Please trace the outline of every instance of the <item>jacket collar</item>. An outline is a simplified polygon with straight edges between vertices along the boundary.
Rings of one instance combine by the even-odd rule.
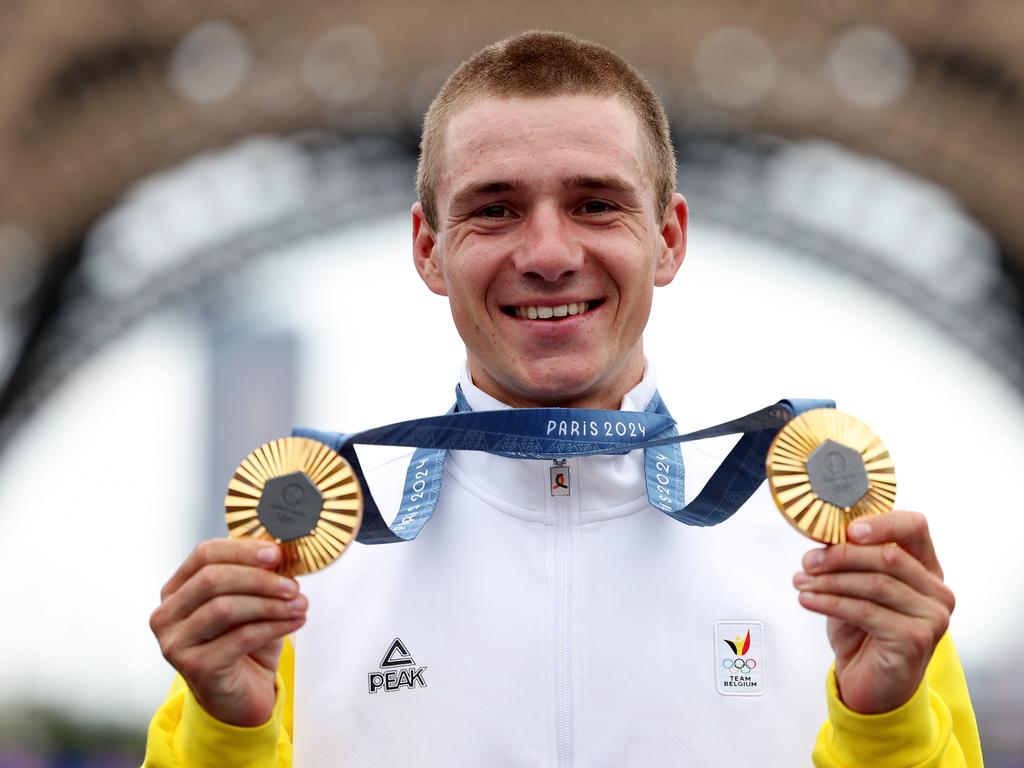
[[[471,493],[506,514],[536,522],[551,522],[549,480],[550,461],[511,459],[475,451],[450,451],[447,466],[454,479]],[[572,507],[578,510],[580,523],[594,522],[632,514],[647,506],[642,450],[627,455],[587,457],[575,460],[573,483],[575,502]],[[656,390],[656,374],[653,366],[648,360],[642,381],[624,396],[620,410],[643,411],[650,402]],[[502,410],[510,407],[481,390],[473,384],[467,365],[463,365],[459,384],[472,410]]]

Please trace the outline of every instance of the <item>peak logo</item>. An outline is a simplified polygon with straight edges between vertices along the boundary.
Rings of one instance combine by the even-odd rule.
[[[379,666],[382,671],[368,673],[368,689],[371,694],[381,691],[392,692],[406,688],[410,689],[427,686],[424,676],[427,666],[417,667],[414,659],[401,639],[396,637],[389,646],[382,659]]]

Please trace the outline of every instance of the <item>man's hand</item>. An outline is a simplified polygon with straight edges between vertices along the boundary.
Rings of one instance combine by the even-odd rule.
[[[859,518],[848,526],[848,543],[808,552],[803,559],[804,571],[793,577],[803,607],[828,616],[827,630],[836,658],[836,676],[841,699],[848,708],[866,715],[894,710],[910,699],[922,680],[935,647],[947,629],[956,599],[945,584],[924,516],[917,513],[896,511],[880,516]]]
[[[161,602],[149,621],[165,658],[184,678],[200,705],[217,720],[237,726],[257,726],[267,721],[273,712],[278,659],[284,637],[304,625],[307,603],[295,580],[273,573],[281,552],[273,543],[251,540],[214,539],[200,543],[161,590]]]

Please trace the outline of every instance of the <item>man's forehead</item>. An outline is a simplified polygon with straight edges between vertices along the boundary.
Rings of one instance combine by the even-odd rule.
[[[606,111],[618,113],[630,117],[634,115],[627,102],[615,95],[580,94],[549,94],[530,96],[507,96],[488,94],[477,96],[468,100],[455,109],[449,122],[475,122],[497,113],[503,118],[517,114],[526,115],[540,113],[549,114],[553,109],[585,112]]]
[[[596,164],[590,167],[567,170],[568,174],[598,177],[616,175],[640,179],[643,169],[638,119],[630,108],[620,99],[614,96],[560,95],[531,97],[480,97],[458,111],[449,121],[444,142],[442,186],[463,182],[467,176],[488,176],[487,171],[497,171],[502,177],[515,178],[517,164],[528,157],[531,148],[557,148],[567,162],[578,157]]]

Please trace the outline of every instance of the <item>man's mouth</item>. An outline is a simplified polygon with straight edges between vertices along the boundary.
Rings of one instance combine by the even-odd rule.
[[[555,320],[571,316],[583,314],[594,309],[601,304],[601,300],[586,301],[570,303],[553,306],[547,305],[543,306],[537,305],[523,305],[504,307],[501,309],[505,314],[522,319],[537,320]]]

